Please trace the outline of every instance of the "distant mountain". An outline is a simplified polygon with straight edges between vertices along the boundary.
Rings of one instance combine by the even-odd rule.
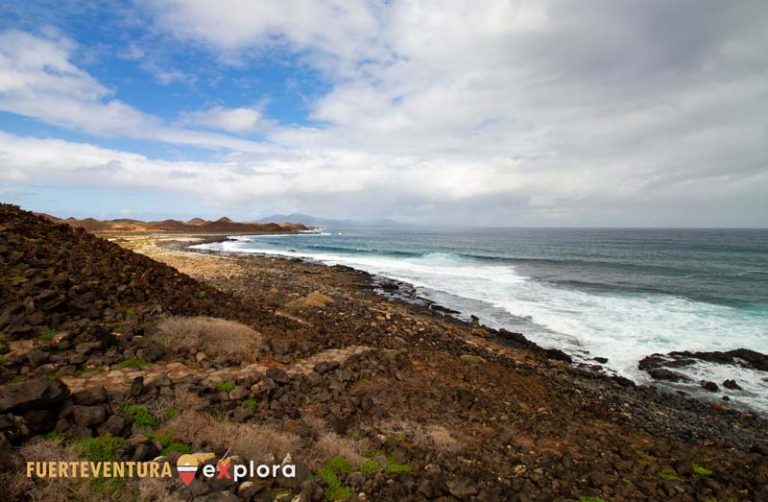
[[[62,219],[46,214],[39,214],[51,221],[59,223],[64,223],[74,227],[80,227],[90,232],[146,233],[151,232],[182,233],[222,233],[255,234],[288,233],[299,232],[308,230],[307,226],[301,223],[284,221],[277,223],[245,223],[235,222],[225,216],[215,221],[208,221],[201,218],[194,218],[187,223],[171,219],[147,222],[131,219],[99,220],[88,218],[80,220],[73,218]]]
[[[388,219],[372,220],[341,220],[316,217],[299,213],[291,214],[277,214],[257,220],[258,223],[283,223],[287,222],[298,223],[309,226],[320,227],[339,227],[362,226],[402,226],[402,224],[396,221]]]
[[[283,214],[277,214],[257,220],[258,223],[281,223],[288,222],[299,223],[311,226],[339,226],[348,223],[342,220],[338,220],[315,217],[309,215],[297,213],[287,215]]]

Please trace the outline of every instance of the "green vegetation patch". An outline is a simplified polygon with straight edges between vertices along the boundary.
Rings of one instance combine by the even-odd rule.
[[[53,441],[62,440],[64,437],[63,433],[54,431],[52,431],[47,433],[42,437],[47,441]]]
[[[324,496],[327,501],[345,500],[351,496],[353,492],[351,488],[342,484],[339,478],[339,474],[346,474],[352,472],[353,468],[351,464],[339,456],[333,456],[326,460],[324,464],[317,472],[318,477],[325,483]]]
[[[579,497],[578,502],[606,502],[605,500],[599,497],[587,496],[583,496]]]
[[[684,481],[684,478],[680,477],[672,468],[666,468],[658,473],[660,479],[667,481]]]
[[[89,437],[77,439],[72,443],[76,451],[90,461],[97,462],[101,461],[105,462],[117,460],[117,449],[123,443],[124,439],[119,437],[114,437],[108,434],[94,438]]]
[[[147,426],[152,427],[156,427],[159,423],[158,419],[151,414],[144,406],[137,404],[126,404],[121,407],[121,410],[131,415],[134,419],[134,423],[141,427]]]
[[[257,405],[257,401],[254,399],[247,399],[242,402],[243,406],[247,408],[253,408]]]
[[[92,493],[109,499],[118,494],[119,491],[123,489],[126,483],[126,478],[111,478],[99,477],[89,481],[89,488]]]
[[[115,368],[119,369],[123,369],[129,367],[133,367],[139,369],[146,368],[150,363],[142,359],[133,358],[129,358],[122,361],[115,365]]]
[[[234,380],[226,380],[228,381],[219,382],[215,384],[215,389],[218,390],[223,391],[230,392],[235,389],[236,385]]]
[[[412,467],[408,464],[400,462],[393,458],[387,457],[387,464],[385,468],[384,467],[385,472],[393,474],[410,474],[412,471]]]
[[[27,379],[27,377],[23,375],[18,375],[14,377],[8,382],[13,383],[21,383],[26,381]]]
[[[58,330],[50,329],[40,333],[38,336],[39,339],[43,341],[49,341],[53,339],[58,333]]]
[[[149,435],[150,438],[161,445],[161,455],[166,456],[173,451],[181,454],[189,454],[195,452],[192,446],[186,443],[184,443],[175,439],[173,429],[169,429],[161,433],[154,433]]]
[[[700,476],[707,477],[712,475],[713,471],[700,465],[694,463],[692,467],[694,473]]]

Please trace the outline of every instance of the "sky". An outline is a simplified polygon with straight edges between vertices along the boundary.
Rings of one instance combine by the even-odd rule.
[[[376,1],[350,0],[154,0],[82,2],[25,0],[0,2],[0,200],[60,216],[110,218],[231,217],[247,221],[275,213],[302,213],[338,219],[387,219],[427,225],[683,227],[768,227],[768,5],[765,1],[677,0],[502,0]]]

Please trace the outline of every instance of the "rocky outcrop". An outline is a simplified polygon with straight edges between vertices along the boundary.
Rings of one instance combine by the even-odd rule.
[[[54,408],[66,400],[70,393],[68,387],[57,379],[38,378],[33,380],[0,386],[0,413],[7,413],[12,412],[18,414],[31,410],[46,409]]]
[[[88,359],[95,364],[110,364],[110,353],[107,349],[142,335],[145,327],[163,314],[206,315],[244,320],[251,324],[265,314],[258,308],[246,308],[239,299],[198,282],[168,266],[122,248],[115,244],[64,224],[57,224],[11,205],[0,204],[0,267],[0,353],[8,353],[10,344],[21,339],[39,339],[48,343],[30,351],[6,374],[0,373],[0,381],[16,376],[13,371],[25,366],[34,369],[50,363],[61,363],[61,356],[50,351],[75,351],[68,362],[77,369]],[[135,338],[133,357],[153,361],[163,356],[163,348],[146,340]],[[103,361],[92,360],[94,355],[105,356]],[[122,338],[116,339],[111,333],[119,333]]]

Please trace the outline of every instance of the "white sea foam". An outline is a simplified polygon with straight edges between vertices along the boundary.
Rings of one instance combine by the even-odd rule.
[[[436,292],[447,305],[458,310],[470,308],[487,324],[496,327],[505,327],[506,321],[490,314],[501,309],[512,318],[531,321],[522,329],[526,336],[542,346],[560,348],[584,357],[603,356],[609,359],[607,366],[619,374],[640,382],[649,382],[649,376],[637,368],[638,361],[647,355],[678,350],[728,350],[743,347],[768,353],[768,327],[763,316],[751,316],[731,307],[694,301],[669,295],[597,293],[559,287],[522,276],[511,265],[481,262],[446,253],[434,253],[418,257],[398,257],[370,254],[347,254],[277,250],[259,245],[257,238],[243,241],[208,244],[204,248],[226,251],[273,254],[311,258],[327,264],[342,264],[410,283],[415,286]],[[720,384],[726,379],[735,379],[744,391],[725,391],[733,399],[768,412],[768,384],[760,373],[736,367],[702,363],[681,371],[697,381],[703,379],[712,380]],[[701,392],[698,385],[691,385],[689,390]],[[711,395],[718,398],[723,394]]]

